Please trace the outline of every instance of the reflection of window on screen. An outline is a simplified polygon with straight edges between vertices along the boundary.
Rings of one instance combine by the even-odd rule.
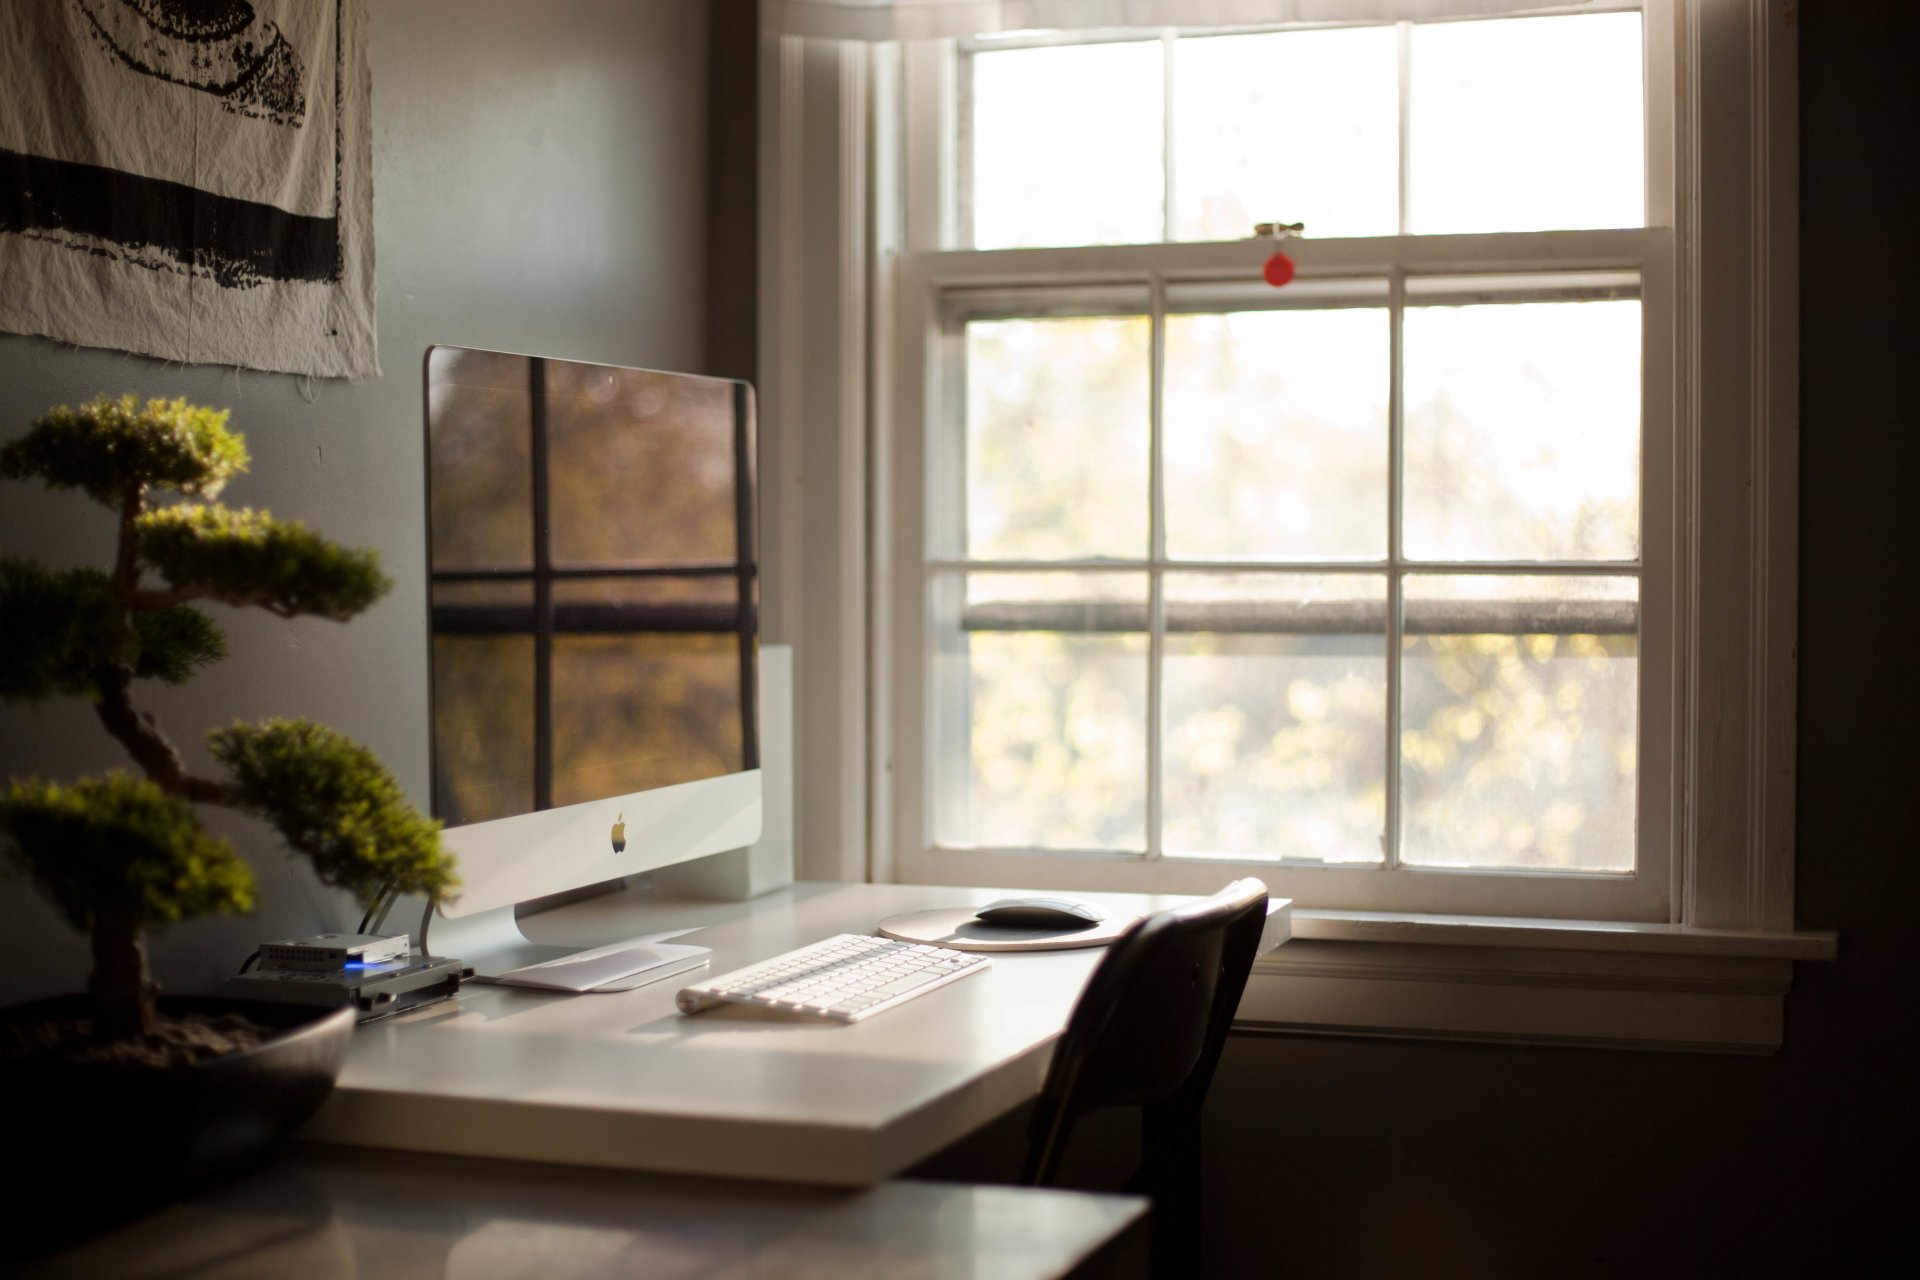
[[[443,348],[435,350],[429,374],[436,808],[446,822],[458,824],[712,777],[753,766],[755,747],[742,698],[744,655],[753,652],[753,566],[743,563],[738,487],[735,386],[723,381]]]
[[[1641,530],[1664,515],[1641,462],[1671,427],[1642,352],[1671,345],[1672,306],[1653,270],[1668,241],[1650,226],[1642,15],[1614,9],[1575,15],[1222,34],[980,38],[954,53],[952,245],[907,257],[936,340],[901,344],[914,380],[928,386],[920,566],[927,605],[909,662],[925,672],[913,716],[929,725],[923,777],[903,780],[930,840],[899,852],[909,875],[941,878],[940,863],[987,850],[1085,887],[1141,885],[1113,871],[1127,862],[1205,860],[1345,870],[1350,905],[1431,909],[1438,872],[1476,873],[1448,910],[1645,915],[1667,852],[1642,838],[1641,814],[1658,801],[1668,706],[1647,701],[1640,656],[1666,619],[1650,607],[1672,566],[1648,559]],[[1206,256],[1204,241],[1245,239],[1256,222],[1278,219],[1345,246],[1281,291],[1258,282],[1258,255]]]

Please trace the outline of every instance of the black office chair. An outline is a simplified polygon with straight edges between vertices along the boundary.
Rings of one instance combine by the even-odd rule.
[[[1024,1185],[1053,1185],[1075,1123],[1090,1112],[1127,1104],[1142,1107],[1142,1161],[1124,1189],[1154,1198],[1153,1250],[1158,1273],[1172,1275],[1180,1262],[1190,1268],[1197,1259],[1198,1153],[1201,1110],[1265,925],[1268,892],[1261,880],[1237,880],[1210,898],[1144,918],[1111,944],[1076,1006],[1058,1043],[1031,1121]]]

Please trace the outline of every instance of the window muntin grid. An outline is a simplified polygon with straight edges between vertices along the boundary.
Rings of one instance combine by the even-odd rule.
[[[1601,759],[1619,766],[1608,812],[1627,815],[1571,859],[1567,803],[1548,800],[1542,839],[1514,847],[1514,855],[1421,850],[1409,865],[1615,873],[1633,870],[1640,565],[1636,555],[1449,559],[1408,555],[1405,545],[1405,338],[1409,318],[1480,309],[1593,305],[1633,312],[1630,334],[1616,333],[1614,380],[1631,380],[1633,482],[1639,483],[1639,281],[1635,272],[1568,272],[1468,276],[1410,275],[1315,281],[1299,293],[1254,292],[1236,284],[1150,279],[1143,285],[1074,290],[954,290],[945,295],[942,383],[951,412],[932,453],[961,462],[952,440],[967,403],[966,330],[974,324],[1132,318],[1148,327],[1147,472],[1148,550],[1142,555],[1093,554],[991,558],[973,554],[968,535],[967,465],[931,471],[928,581],[935,668],[932,799],[935,843],[951,847],[1001,847],[955,817],[970,810],[976,781],[953,755],[959,725],[973,726],[970,675],[955,661],[975,640],[1003,650],[1011,638],[1054,637],[1102,657],[1111,699],[1140,703],[1140,839],[1129,842],[1056,823],[1067,843],[1028,845],[1063,852],[1123,852],[1152,858],[1192,856],[1381,867],[1403,866],[1402,819],[1413,773],[1430,763],[1403,706],[1410,671],[1424,674],[1435,647],[1513,649],[1508,666],[1544,663],[1546,642],[1581,647],[1580,659],[1613,664],[1605,688],[1614,725]],[[1379,312],[1389,328],[1385,423],[1386,553],[1368,557],[1246,556],[1214,560],[1168,553],[1165,414],[1167,327],[1181,318],[1259,314]],[[1267,666],[1328,664],[1334,648],[1371,645],[1383,689],[1378,745],[1381,828],[1372,851],[1356,844],[1351,814],[1338,848],[1306,839],[1262,850],[1232,839],[1192,840],[1167,827],[1169,781],[1179,792],[1178,731],[1167,716],[1188,698],[1181,673],[1198,638],[1269,647]],[[1262,589],[1210,601],[1187,585],[1208,580],[1280,584],[1309,577],[1322,585],[1306,594]],[[1042,584],[1070,576],[1081,581],[1139,582],[1131,602],[1100,601],[1084,584],[1062,594]],[[1429,599],[1449,583],[1532,584],[1532,594],[1456,591],[1457,601]],[[1558,677],[1553,695],[1573,702],[1582,686]],[[970,585],[989,578],[1028,587],[980,592]],[[1137,675],[1112,675],[1123,660],[1142,668]],[[1101,785],[1117,792],[1111,758]],[[1291,692],[1311,710],[1310,689]]]

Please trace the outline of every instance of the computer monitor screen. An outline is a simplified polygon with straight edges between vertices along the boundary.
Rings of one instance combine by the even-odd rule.
[[[487,908],[503,896],[553,892],[751,842],[758,821],[753,396],[748,384],[722,379],[442,346],[426,359],[428,564],[431,628],[433,805],[462,861],[463,904]],[[746,775],[753,776],[754,832],[742,841],[740,814],[687,815],[714,796],[744,797]],[[679,826],[657,813],[661,796],[674,800]],[[711,796],[699,784],[734,783]]]

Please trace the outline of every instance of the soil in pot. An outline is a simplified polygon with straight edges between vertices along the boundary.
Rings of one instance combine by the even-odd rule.
[[[238,1013],[220,1014],[189,1013],[157,1016],[153,1031],[140,1037],[112,1039],[96,1037],[92,1016],[62,1017],[7,1023],[0,1031],[0,1062],[22,1064],[117,1066],[161,1070],[184,1067],[256,1048],[274,1036],[275,1030]]]

